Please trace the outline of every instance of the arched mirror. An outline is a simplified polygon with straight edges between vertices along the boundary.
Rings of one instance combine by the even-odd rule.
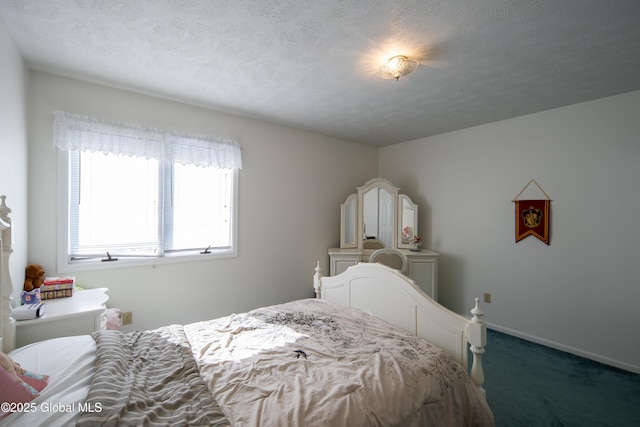
[[[394,213],[395,209],[395,202],[393,194],[385,188],[381,187],[373,187],[362,194],[362,202],[363,240],[371,240],[375,239],[381,241],[385,248],[392,248],[394,241],[394,225],[395,217]]]
[[[396,248],[397,206],[397,202],[398,188],[385,179],[377,178],[369,181],[362,186],[358,188],[358,195],[360,230],[360,235],[358,245],[359,248],[371,249],[388,248]]]
[[[357,229],[358,225],[357,216],[357,195],[352,193],[341,206],[341,248],[354,248],[358,247],[357,240]]]
[[[411,239],[417,235],[418,206],[406,195],[398,194],[399,189],[387,180],[380,178],[374,178],[357,189],[359,193],[350,195],[341,206],[341,248],[377,249],[386,248],[410,248]]]
[[[418,227],[417,223],[418,213],[418,206],[412,202],[412,200],[407,195],[401,194],[399,196],[399,227],[398,234],[400,237],[398,243],[398,248],[411,248],[411,242],[414,236],[418,236]]]

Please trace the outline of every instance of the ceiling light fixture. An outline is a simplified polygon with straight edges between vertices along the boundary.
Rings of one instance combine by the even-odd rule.
[[[418,62],[403,55],[397,55],[392,57],[385,63],[379,69],[382,77],[386,79],[392,79],[399,80],[400,77],[404,77],[412,73],[417,68]]]

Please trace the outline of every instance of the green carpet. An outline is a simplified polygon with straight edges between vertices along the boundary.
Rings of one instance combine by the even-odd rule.
[[[529,426],[588,426],[635,427],[640,426],[640,375],[628,372],[491,330],[488,330],[488,346],[483,359],[487,400],[494,414],[496,426],[520,427]]]

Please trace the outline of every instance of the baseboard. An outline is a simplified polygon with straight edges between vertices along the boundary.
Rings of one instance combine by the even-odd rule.
[[[613,359],[597,354],[589,352],[559,343],[541,338],[535,336],[487,322],[487,328],[509,335],[559,350],[614,367],[620,369],[638,374],[640,374],[640,366],[631,364]],[[490,352],[490,343],[486,350]]]

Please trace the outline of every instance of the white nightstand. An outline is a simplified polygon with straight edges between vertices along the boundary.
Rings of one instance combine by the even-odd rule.
[[[52,338],[87,334],[106,328],[106,303],[109,298],[106,293],[107,287],[78,291],[71,297],[42,301],[46,304],[44,316],[36,319],[16,321],[16,347],[21,347],[27,344]]]

